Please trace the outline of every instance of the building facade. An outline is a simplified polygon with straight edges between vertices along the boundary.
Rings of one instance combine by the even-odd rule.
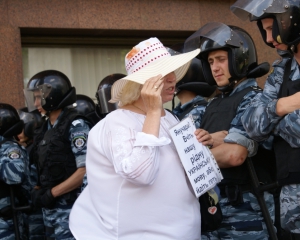
[[[150,37],[157,37],[167,46],[182,42],[195,31],[205,24],[212,21],[239,26],[248,31],[252,36],[256,44],[260,63],[266,61],[271,64],[278,57],[275,51],[265,45],[262,40],[256,24],[248,21],[243,22],[230,12],[229,8],[236,1],[232,0],[100,0],[0,0],[0,102],[10,103],[17,108],[24,107],[25,102],[23,90],[28,80],[36,71],[50,68],[66,69],[68,75],[79,93],[88,95],[92,98],[100,80],[108,73],[126,73],[121,58],[130,48],[139,42]],[[259,79],[259,85],[263,86],[265,78]]]

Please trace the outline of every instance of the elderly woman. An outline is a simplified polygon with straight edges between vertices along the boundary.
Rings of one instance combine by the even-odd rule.
[[[182,240],[193,240],[200,239],[200,230],[201,222],[199,203],[191,188],[173,142],[169,134],[169,128],[179,122],[170,112],[164,110],[163,104],[172,100],[174,94],[176,82],[182,78],[188,69],[192,58],[199,54],[199,50],[175,56],[171,56],[161,42],[156,38],[151,38],[138,44],[126,55],[125,60],[128,76],[117,81],[112,88],[112,98],[109,102],[119,102],[120,108],[110,113],[91,130],[89,135],[86,165],[89,184],[77,200],[72,210],[70,218],[70,228],[76,239],[108,239],[133,240],[137,239]],[[199,141],[206,145],[211,144],[211,137],[205,130],[197,136]]]

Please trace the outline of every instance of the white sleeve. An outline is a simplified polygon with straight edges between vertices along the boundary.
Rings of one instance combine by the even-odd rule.
[[[171,140],[165,137],[158,138],[153,135],[142,133],[144,132],[138,132],[128,127],[123,126],[119,126],[110,130],[107,145],[109,148],[110,154],[116,173],[127,179],[129,181],[138,185],[151,185],[155,181],[159,168],[159,156],[160,146],[170,144]]]

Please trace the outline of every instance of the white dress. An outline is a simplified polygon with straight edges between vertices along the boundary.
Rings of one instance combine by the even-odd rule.
[[[159,138],[141,132],[145,116],[128,110],[118,109],[108,115],[90,130],[88,139],[86,164],[88,184],[75,203],[70,215],[70,228],[75,238],[79,240],[91,240],[95,239],[114,240],[199,240],[201,233],[200,207],[197,199],[188,185],[185,173],[174,145],[170,140],[168,129],[178,123],[172,114],[166,111],[166,116],[161,117],[161,122]]]

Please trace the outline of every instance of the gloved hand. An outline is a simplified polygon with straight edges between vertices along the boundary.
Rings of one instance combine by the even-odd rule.
[[[35,207],[43,207],[41,201],[41,197],[46,191],[46,189],[39,188],[38,190],[38,188],[34,188],[31,192],[31,197],[32,205]]]
[[[39,207],[52,208],[55,204],[56,200],[51,193],[51,189],[46,189],[40,188],[42,189],[33,189],[31,193],[31,197],[32,203],[34,206],[35,207]]]
[[[41,201],[44,207],[49,208],[49,209],[53,208],[56,202],[56,200],[53,196],[51,192],[51,189],[47,189],[47,190],[41,197]]]

